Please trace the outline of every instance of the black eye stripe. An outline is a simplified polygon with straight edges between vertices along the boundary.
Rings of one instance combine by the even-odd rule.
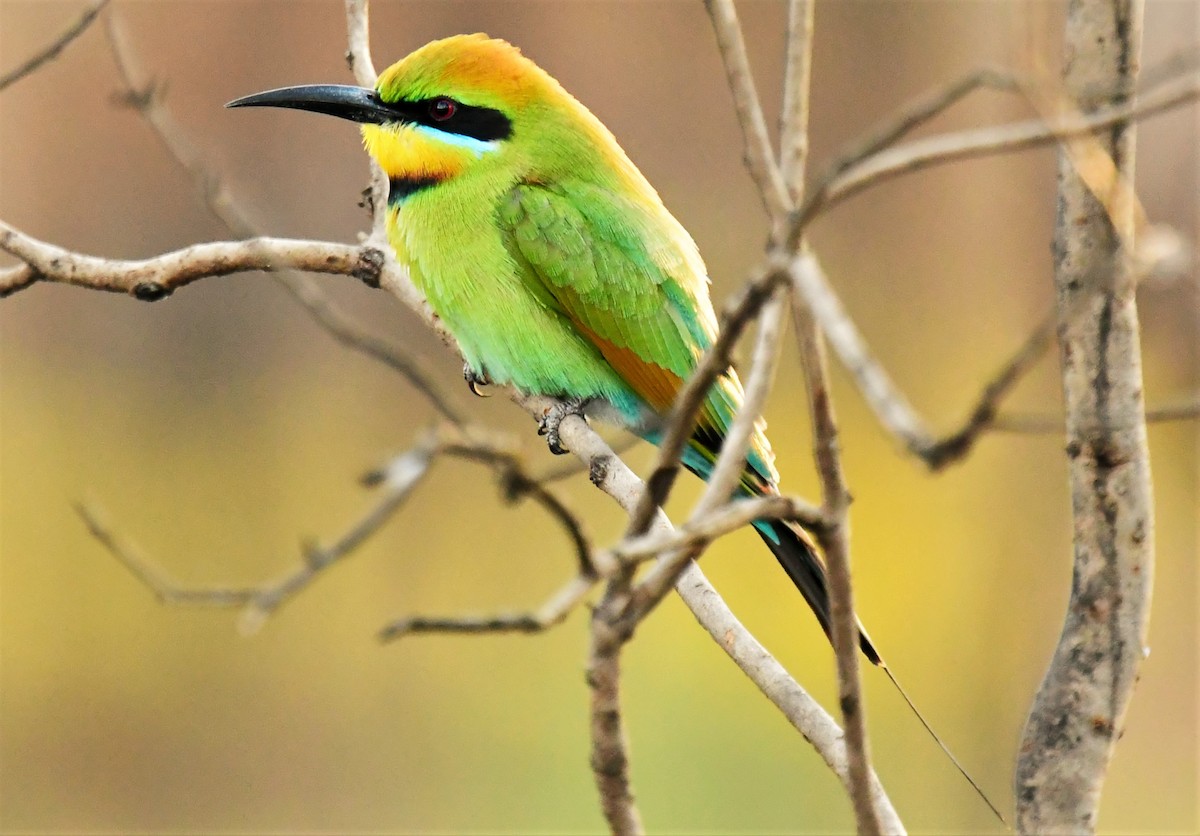
[[[501,111],[490,108],[464,104],[455,100],[449,100],[456,106],[452,116],[438,120],[431,116],[432,103],[447,97],[434,97],[420,100],[405,100],[385,103],[386,107],[396,112],[398,118],[406,122],[424,125],[442,131],[484,141],[506,140],[513,134],[512,121]]]
[[[388,201],[389,207],[398,205],[411,195],[433,187],[442,182],[442,178],[430,176],[403,176],[390,178],[390,184]]]

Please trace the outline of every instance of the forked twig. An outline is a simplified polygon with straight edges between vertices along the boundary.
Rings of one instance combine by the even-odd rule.
[[[169,578],[139,555],[137,549],[103,522],[100,512],[88,504],[80,503],[75,506],[92,535],[137,578],[147,586],[165,603],[225,608],[243,607],[240,625],[244,632],[256,632],[267,619],[326,570],[355,551],[391,519],[427,473],[433,454],[430,440],[426,439],[394,461],[382,483],[382,491],[366,512],[331,544],[324,546],[314,543],[302,545],[302,563],[276,581],[255,586],[231,588],[217,587],[192,588],[184,586]]]

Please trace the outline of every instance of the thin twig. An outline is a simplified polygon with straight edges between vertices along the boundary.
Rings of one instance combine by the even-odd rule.
[[[1053,343],[1056,329],[1056,320],[1052,314],[1045,317],[1013,355],[985,384],[971,413],[960,428],[929,444],[920,454],[928,466],[935,471],[963,458],[985,430],[996,428],[998,404],[1044,355]]]
[[[306,312],[328,333],[342,345],[378,361],[397,372],[422,394],[440,415],[455,426],[465,427],[467,418],[457,401],[437,382],[437,378],[424,358],[370,332],[336,305],[329,297],[310,277],[296,273],[282,273],[275,276],[289,293],[300,302]]]
[[[1019,434],[1065,434],[1064,416],[1015,413],[997,416],[993,423],[993,429],[1000,432]],[[1147,423],[1164,423],[1195,420],[1200,417],[1200,396],[1193,396],[1191,399],[1146,410],[1145,419]]]
[[[828,166],[818,181],[817,193],[827,187],[829,182],[848,169],[892,145],[911,131],[942,113],[974,91],[981,88],[1011,91],[1019,89],[1017,81],[1012,74],[994,68],[983,67],[974,70],[957,79],[937,86],[904,105],[896,112],[887,117],[861,137],[846,146]]]
[[[830,286],[814,254],[805,254],[791,275],[796,295],[813,317],[847,369],[857,382],[860,390],[882,424],[903,442],[909,450],[918,451],[926,448],[932,437],[915,411],[868,350],[857,328]]]
[[[379,634],[379,639],[385,642],[394,641],[406,636],[425,633],[468,634],[507,632],[532,633],[544,631],[563,622],[595,587],[597,579],[593,576],[579,576],[573,578],[551,596],[543,605],[534,612],[474,617],[455,616],[445,617],[415,616],[396,620],[383,628]]]
[[[787,188],[790,203],[794,205],[803,195],[809,147],[809,134],[808,130],[815,7],[815,0],[790,0],[788,7],[788,27],[786,41],[786,58],[780,131],[780,144],[779,165],[781,176]]]
[[[846,785],[848,772],[844,737],[833,718],[804,690],[741,623],[706,578],[696,563],[689,563],[678,579],[676,590],[704,628],[730,658],[755,684],[805,738]],[[566,446],[576,455],[589,463],[594,484],[617,502],[632,519],[640,512],[642,497],[650,490],[582,420],[571,416],[559,427]],[[904,833],[904,827],[878,779],[871,773],[871,789],[885,832]],[[656,507],[647,536],[672,532],[670,523]]]
[[[0,91],[38,70],[42,66],[56,57],[73,41],[87,29],[107,4],[109,0],[94,0],[84,11],[78,19],[64,30],[40,51],[6,74],[0,77]]]
[[[826,559],[830,606],[830,634],[835,651],[839,688],[839,699],[846,735],[849,784],[859,832],[878,833],[883,828],[870,796],[868,778],[870,767],[869,749],[859,667],[859,625],[854,612],[850,565],[848,509],[850,498],[841,463],[836,419],[829,384],[829,376],[824,341],[819,326],[797,298],[794,318],[813,428],[813,452],[822,486],[823,510],[829,525],[816,533]]]
[[[276,581],[252,587],[228,588],[215,587],[191,588],[183,586],[170,579],[139,556],[135,548],[101,522],[99,513],[84,503],[76,506],[92,535],[136,577],[151,589],[163,603],[196,605],[221,608],[244,607],[239,623],[243,632],[254,632],[285,603],[309,585],[324,571],[359,548],[391,519],[427,473],[433,454],[431,439],[426,439],[392,463],[382,484],[384,488],[367,511],[331,544],[324,546],[315,543],[303,545],[303,562]]]
[[[103,520],[101,512],[89,504],[81,502],[75,504],[75,508],[92,536],[112,554],[127,570],[152,591],[160,602],[170,604],[196,604],[228,608],[242,607],[262,592],[260,587],[229,587],[193,588],[183,587],[154,567],[141,556],[137,547],[112,530]]]
[[[345,0],[348,48],[346,54],[347,63],[357,83],[363,87],[374,88],[377,80],[377,73],[371,56],[369,28],[369,0]],[[381,247],[387,243],[387,203],[389,191],[389,181],[381,166],[371,157],[368,161],[370,174],[369,185],[363,194],[367,195],[372,219],[372,227],[367,239]]]
[[[771,298],[765,303],[758,318],[759,329],[746,382],[743,400],[725,434],[719,455],[712,471],[709,475],[704,493],[690,515],[693,520],[701,518],[725,503],[735,492],[747,465],[747,454],[755,433],[765,429],[762,413],[775,381],[785,328],[784,310],[786,306],[787,287],[779,284],[773,290]]]
[[[106,19],[106,28],[114,59],[125,88],[124,98],[148,123],[171,158],[187,171],[212,214],[234,235],[243,238],[258,237],[261,233],[199,153],[164,103],[160,90],[144,79],[117,13],[110,13]],[[465,419],[461,411],[435,381],[436,377],[421,358],[373,335],[337,307],[311,277],[295,272],[282,271],[272,275],[292,297],[299,302],[315,321],[343,345],[381,362],[398,372],[429,400],[436,410],[453,423],[461,427]]]
[[[22,263],[0,271],[0,299],[29,287],[39,279],[37,271],[28,264]]]
[[[788,293],[779,298],[781,317],[784,300],[792,300],[805,383],[812,418],[814,455],[822,485],[824,525],[815,531],[826,557],[830,607],[830,634],[835,652],[840,706],[843,719],[847,757],[846,783],[859,833],[882,833],[887,814],[885,805],[880,804],[871,782],[872,774],[859,668],[859,627],[853,605],[848,536],[850,498],[842,470],[836,423],[822,333],[814,319],[798,306],[800,297],[793,286],[798,265],[793,260],[788,271],[793,280]],[[808,137],[809,72],[804,72],[796,83],[786,84],[784,109],[794,115],[790,129],[796,137]],[[781,149],[781,159],[793,204],[803,200],[806,154],[788,156],[786,149]],[[800,51],[811,57],[813,29],[810,8],[808,26],[793,26],[788,36],[790,58]],[[789,241],[800,254],[808,250],[804,235],[796,235]],[[800,15],[800,10],[792,8],[792,15]]]
[[[469,459],[490,467],[500,475],[505,493],[511,499],[528,495],[548,510],[569,535],[577,553],[578,576],[534,615],[468,619],[408,619],[396,624],[411,624],[403,629],[395,624],[385,630],[386,638],[394,638],[405,632],[434,631],[433,624],[488,623],[492,627],[459,627],[459,632],[506,629],[533,629],[519,625],[536,623],[541,630],[561,621],[596,582],[590,543],[579,519],[551,492],[526,474],[519,459],[495,442],[478,437],[466,441],[458,430],[448,430],[427,433],[414,447],[390,460],[386,465],[373,471],[363,482],[382,491],[365,514],[329,545],[307,544],[303,547],[303,563],[276,581],[254,587],[190,589],[176,584],[137,556],[135,550],[99,521],[99,514],[83,505],[78,508],[93,535],[164,602],[224,607],[245,606],[240,623],[243,631],[254,631],[282,605],[311,584],[321,572],[357,550],[392,517],[424,477],[436,458],[443,455]],[[444,440],[448,433],[454,440]]]
[[[723,60],[744,140],[745,161],[769,215],[773,220],[780,219],[790,207],[787,189],[774,160],[765,120],[749,63],[745,44],[733,0],[704,0]]]
[[[473,440],[445,443],[440,448],[441,453],[487,464],[495,470],[500,480],[505,497],[511,502],[527,496],[539,504],[560,523],[570,538],[576,553],[580,576],[592,578],[596,576],[590,540],[585,531],[581,520],[541,481],[527,474],[519,457],[507,449]]]
[[[706,545],[719,537],[738,529],[754,521],[771,519],[795,521],[811,531],[823,529],[827,524],[827,518],[821,509],[799,498],[779,495],[769,495],[760,497],[734,500],[700,517],[695,515],[680,527],[669,532],[655,531],[635,538],[623,540],[596,558],[599,564],[611,559],[626,563],[659,557],[670,552],[696,545]]]
[[[939,135],[883,150],[831,178],[825,186],[813,192],[794,214],[789,234],[789,245],[798,238],[805,227],[818,215],[861,191],[898,176],[951,162],[989,155],[1008,153],[1061,142],[1072,137],[1084,135],[1134,119],[1143,119],[1200,97],[1200,75],[1191,75],[1166,84],[1134,101],[1102,108],[1082,116],[1071,116],[1050,121],[1038,119]]]

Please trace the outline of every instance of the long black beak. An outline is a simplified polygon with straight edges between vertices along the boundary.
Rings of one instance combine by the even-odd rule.
[[[302,85],[271,90],[239,98],[228,103],[225,107],[277,107],[298,109],[325,114],[361,123],[381,124],[399,119],[400,115],[385,104],[374,90],[348,85]]]

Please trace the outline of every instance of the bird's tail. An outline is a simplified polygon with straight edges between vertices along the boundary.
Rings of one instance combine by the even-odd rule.
[[[779,520],[758,520],[753,522],[754,527],[802,595],[817,618],[827,637],[831,638],[830,627],[830,605],[825,567],[809,535],[797,525]],[[684,450],[680,461],[689,471],[706,481],[712,473],[720,441],[697,436]],[[773,469],[764,463],[757,467],[751,458],[737,491],[740,495],[753,496],[776,492]],[[873,665],[882,665],[882,658],[859,623],[859,646],[866,657]],[[648,436],[647,440],[658,444],[657,437]]]
[[[823,564],[807,534],[792,524],[777,520],[760,520],[753,523],[754,528],[766,544],[813,611],[826,635],[830,637],[830,608],[826,572]],[[865,657],[874,665],[881,665],[882,659],[860,623],[859,628],[859,646]]]

